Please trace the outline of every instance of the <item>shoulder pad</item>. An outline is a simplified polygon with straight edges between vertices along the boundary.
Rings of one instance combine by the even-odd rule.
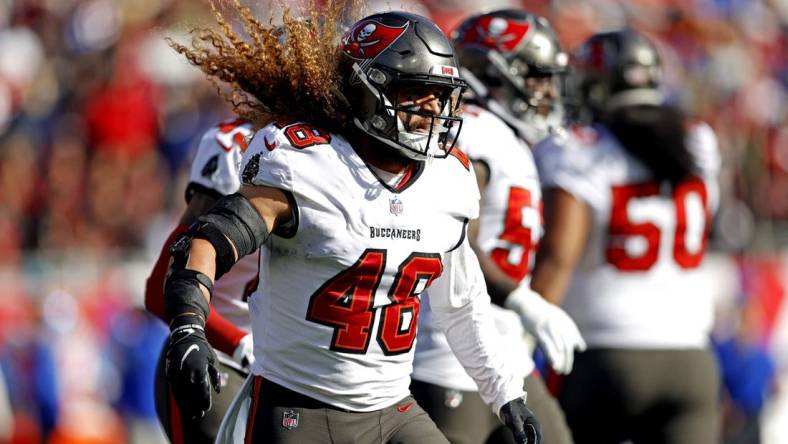
[[[265,140],[266,148],[272,150],[276,148],[277,143],[286,144],[297,149],[303,149],[317,145],[330,144],[332,140],[332,135],[326,130],[305,122],[280,120],[274,122],[266,127],[267,133],[274,137]]]
[[[716,136],[712,128],[707,124],[703,122],[697,122],[687,128],[687,148],[693,156],[698,167],[707,174],[717,174],[720,168],[721,160]]]
[[[468,115],[476,117],[480,115],[480,114],[485,110],[477,105],[467,103],[462,105],[462,112],[463,116]]]
[[[241,119],[236,119],[223,122],[215,127],[215,134],[213,134],[214,139],[219,147],[228,152],[235,148],[243,152],[247,149],[252,136],[254,134],[251,123]]]
[[[234,193],[240,186],[238,166],[242,153],[246,150],[253,133],[251,123],[241,120],[234,120],[221,123],[212,127],[203,134],[191,163],[189,182],[186,192],[186,199],[188,203],[196,192],[212,195],[217,198],[223,195]]]
[[[470,171],[470,161],[468,156],[458,147],[454,147],[448,156],[453,157],[458,160],[463,167],[468,171]]]
[[[519,148],[522,142],[505,122],[488,110],[474,106],[470,111],[466,111],[463,118],[463,123],[457,143],[472,159],[483,158],[504,149],[510,145],[515,145]]]

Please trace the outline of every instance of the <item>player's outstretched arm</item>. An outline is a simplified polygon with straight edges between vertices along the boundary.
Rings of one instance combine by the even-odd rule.
[[[470,222],[468,230],[468,240],[479,261],[485,279],[487,291],[493,303],[514,311],[520,315],[524,328],[538,339],[552,366],[558,373],[565,374],[569,373],[573,365],[574,350],[585,350],[585,344],[575,324],[561,308],[547,302],[537,293],[532,291],[526,279],[518,283],[501,270],[482,250],[476,242],[479,229],[479,221],[477,219]],[[484,162],[477,162],[473,164],[481,194],[483,195],[489,178],[489,170]]]
[[[468,373],[477,383],[481,397],[506,424],[521,443],[538,443],[538,422],[533,415],[526,415],[523,376],[510,361],[496,328],[479,263],[466,240],[456,249],[446,254],[443,275],[435,280],[429,290],[429,301],[436,321],[443,331],[453,352]],[[527,440],[525,430],[534,427],[533,440]]]
[[[166,353],[166,374],[174,395],[183,413],[192,417],[200,417],[211,408],[211,387],[218,392],[218,373],[215,367],[216,357],[206,338],[205,325],[209,310],[209,302],[214,280],[228,271],[238,259],[257,250],[267,239],[270,226],[275,228],[276,224],[290,217],[289,206],[283,192],[269,187],[243,187],[242,192],[221,198],[207,213],[199,217],[173,245],[170,251],[173,258],[172,270],[166,280],[164,290],[164,314],[171,331]]]
[[[504,306],[518,313],[525,329],[536,337],[543,349],[553,369],[560,374],[567,374],[572,370],[575,351],[582,351],[586,349],[586,344],[573,320],[560,307],[560,298],[568,283],[575,265],[584,247],[588,221],[588,215],[583,203],[579,202],[570,195],[560,190],[551,190],[546,194],[545,205],[545,236],[542,241],[530,283],[522,283],[505,298]]]
[[[145,306],[147,310],[164,321],[164,285],[170,262],[170,247],[188,228],[198,217],[206,213],[215,204],[216,200],[214,196],[204,192],[197,191],[192,194],[187,207],[182,216],[178,226],[174,229],[165,242],[152,271],[146,282],[145,297]],[[205,327],[206,336],[212,346],[230,356],[241,365],[244,357],[245,345],[250,342],[249,334],[225,318],[211,308]],[[247,356],[246,361],[250,361]]]
[[[586,204],[576,198],[568,192],[558,188],[550,188],[544,192],[544,234],[537,253],[531,283],[531,288],[553,304],[560,304],[575,267],[584,250],[590,228],[590,212]]]

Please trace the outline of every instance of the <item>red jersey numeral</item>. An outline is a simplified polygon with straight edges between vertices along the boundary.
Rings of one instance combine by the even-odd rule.
[[[661,234],[659,227],[651,222],[633,223],[629,218],[628,210],[630,201],[640,198],[659,196],[659,185],[653,181],[648,183],[613,186],[612,191],[612,206],[608,234],[608,244],[606,252],[607,261],[621,271],[646,271],[655,265],[659,257]],[[692,178],[675,186],[672,197],[676,220],[673,247],[673,258],[680,267],[687,269],[696,268],[700,263],[705,253],[710,219],[708,211],[706,186],[701,179]],[[696,251],[689,251],[687,246],[688,226],[687,202],[690,195],[696,195],[703,209],[702,220],[696,222],[704,227],[698,232],[701,237],[695,244],[699,246]],[[630,255],[626,247],[627,240],[634,236],[641,237],[645,243],[645,249],[637,255]]]
[[[673,257],[677,264],[684,269],[690,269],[698,267],[701,262],[706,250],[711,219],[708,208],[708,196],[704,181],[694,178],[684,182],[674,191],[674,200],[676,208],[676,229],[674,242]],[[694,193],[698,197],[702,206],[703,213],[702,228],[700,232],[701,238],[696,242],[697,250],[693,252],[689,250],[687,244],[688,228],[687,202],[688,197]]]
[[[517,187],[510,187],[509,196],[503,231],[498,238],[514,246],[521,246],[520,256],[516,262],[510,262],[512,248],[494,248],[490,253],[490,257],[499,268],[511,278],[519,282],[528,274],[530,263],[530,256],[535,247],[532,238],[532,229],[523,225],[523,209],[533,206],[532,197],[529,190]]]
[[[418,296],[424,289],[428,288],[434,279],[442,274],[442,263],[439,254],[414,253],[401,264],[388,296],[393,303],[384,307],[381,317],[381,327],[378,333],[378,341],[385,355],[406,353],[412,348],[416,335],[416,326],[420,308],[420,300]]]
[[[608,247],[606,253],[607,261],[622,271],[645,271],[649,269],[657,262],[660,242],[660,229],[652,222],[632,223],[629,219],[627,210],[630,200],[644,197],[655,196],[659,193],[659,186],[655,183],[645,183],[629,185],[617,186],[612,187],[612,198],[613,203],[608,231]],[[642,237],[646,243],[646,248],[643,253],[635,256],[630,256],[626,247],[627,240],[634,236]]]
[[[370,334],[374,320],[373,305],[375,292],[378,286],[385,267],[386,250],[367,249],[355,264],[328,281],[311,296],[307,313],[307,320],[335,328],[331,343],[331,350],[349,353],[364,354],[369,344]]]
[[[329,144],[331,140],[330,133],[318,128],[305,124],[290,125],[285,131],[285,134],[292,146],[301,149],[320,144]]]
[[[466,154],[459,148],[455,146],[449,153],[449,154],[457,159],[462,165],[466,170],[470,171],[470,160]]]
[[[386,250],[367,249],[355,264],[328,281],[311,296],[306,319],[335,329],[329,349],[340,352],[362,354],[367,351],[375,317],[374,296],[385,270]],[[392,355],[410,352],[414,342],[420,305],[419,294],[431,284],[442,272],[442,263],[439,254],[414,253],[400,265],[389,294],[392,304],[382,307],[381,322],[377,338],[385,355]]]

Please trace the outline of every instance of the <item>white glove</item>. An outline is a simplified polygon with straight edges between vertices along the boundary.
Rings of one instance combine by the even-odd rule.
[[[558,374],[567,374],[571,372],[575,350],[583,352],[587,346],[573,320],[558,306],[550,303],[526,284],[522,284],[509,294],[505,302],[505,307],[516,312],[520,316],[522,324],[526,330],[535,336],[545,352],[552,367]]]
[[[233,352],[232,359],[243,368],[249,368],[255,361],[252,334],[246,334],[240,341]]]

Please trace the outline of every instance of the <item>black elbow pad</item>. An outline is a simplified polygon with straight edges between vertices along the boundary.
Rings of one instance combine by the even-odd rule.
[[[216,251],[216,279],[227,272],[237,260],[256,251],[267,239],[270,234],[264,221],[248,199],[239,193],[220,198],[209,212],[199,217],[193,226],[195,230],[193,237],[205,239],[211,243]],[[238,256],[234,254],[233,247]]]

